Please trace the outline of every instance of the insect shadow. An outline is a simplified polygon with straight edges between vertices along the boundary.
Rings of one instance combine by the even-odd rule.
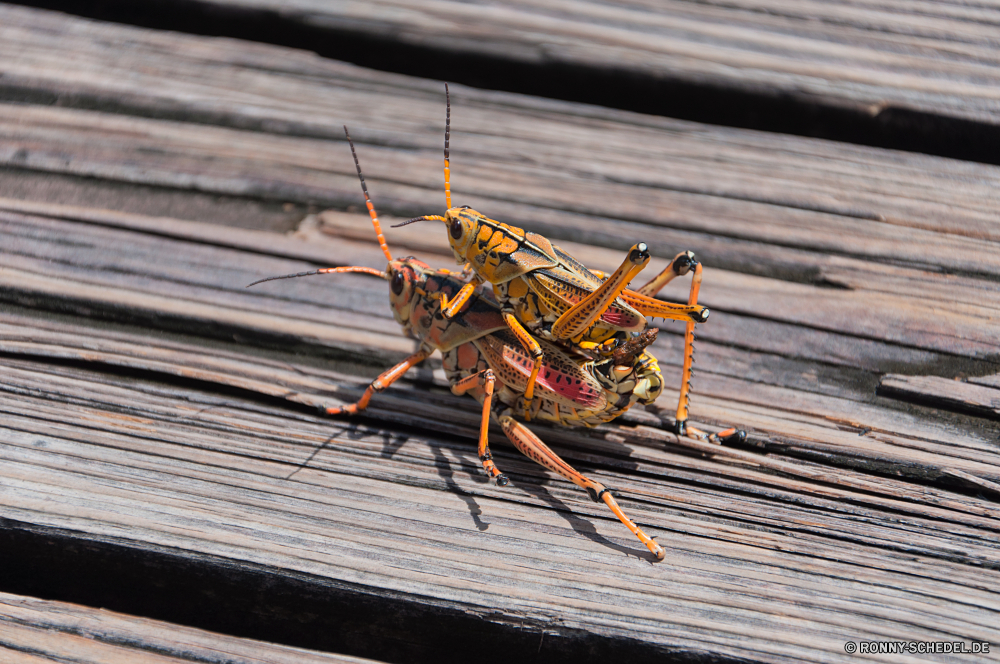
[[[598,533],[592,522],[585,518],[576,515],[568,505],[550,493],[544,484],[522,478],[519,482],[512,478],[510,488],[516,487],[527,494],[544,502],[566,521],[575,532],[596,543],[624,554],[642,559],[647,557],[645,548],[630,547],[619,544]],[[543,477],[542,482],[549,481]]]
[[[473,495],[458,485],[454,478],[453,462],[443,452],[444,446],[438,443],[428,441],[429,446],[434,454],[435,467],[450,492],[460,497],[466,503],[475,525],[479,531],[486,531],[490,524],[481,520],[482,511]],[[468,464],[468,469],[463,467],[467,465],[459,460],[459,463],[473,480],[483,484],[488,484],[489,480],[481,473],[481,468],[476,464]]]

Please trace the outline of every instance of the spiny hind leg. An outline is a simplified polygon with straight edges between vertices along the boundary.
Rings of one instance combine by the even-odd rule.
[[[694,359],[695,321],[688,321],[685,326],[682,380],[674,428],[676,434],[713,442],[742,442],[746,437],[745,432],[734,427],[715,434],[708,434],[692,427],[687,427],[692,386],[691,381]],[[693,273],[688,302],[689,306],[696,306],[702,278],[702,265],[689,250],[678,254],[666,269],[636,292],[651,297],[656,295],[661,289],[675,277]]]
[[[635,291],[648,297],[653,297],[674,278],[693,272],[688,302],[689,306],[696,306],[702,278],[702,266],[691,251],[679,252],[664,270],[645,285]],[[674,428],[677,435],[686,435],[691,386],[691,379],[694,360],[693,352],[695,321],[688,321],[685,325],[682,378]]]
[[[347,414],[352,415],[367,407],[372,396],[376,392],[381,392],[405,374],[408,370],[428,357],[432,351],[421,350],[400,363],[380,374],[368,387],[360,399],[355,403],[339,407],[327,407],[323,405],[318,408],[321,412],[328,415]]]
[[[476,387],[482,387],[485,394],[482,404],[482,415],[478,451],[479,458],[488,476],[496,480],[496,484],[501,487],[506,486],[509,480],[494,464],[492,455],[488,445],[488,431],[492,399],[496,379],[492,369],[486,369],[480,372],[468,376],[456,382],[451,388],[453,393],[460,395]]]
[[[625,515],[611,494],[610,490],[603,485],[586,477],[570,466],[550,449],[529,429],[508,415],[504,415],[499,418],[504,432],[518,450],[528,457],[586,490],[594,502],[604,502],[620,521],[653,553],[657,560],[663,560],[665,556],[664,550]]]
[[[747,438],[744,431],[733,428],[711,435],[686,425],[689,413],[694,357],[695,321],[688,321],[685,327],[682,378],[674,427],[674,433],[713,442],[742,442]],[[696,305],[702,278],[702,263],[695,261],[692,253],[686,252],[691,261],[690,268],[693,273],[691,287],[688,304],[692,306]],[[677,260],[682,258],[684,254],[679,254]]]
[[[584,333],[602,316],[635,276],[648,264],[650,257],[647,246],[643,243],[636,243],[631,249],[620,267],[596,289],[562,314],[552,326],[552,335],[557,339],[569,339]]]
[[[698,262],[692,251],[683,251],[676,255],[669,265],[660,273],[640,288],[635,289],[636,292],[650,297],[654,296],[676,277],[688,274]],[[693,304],[697,304],[696,300]]]

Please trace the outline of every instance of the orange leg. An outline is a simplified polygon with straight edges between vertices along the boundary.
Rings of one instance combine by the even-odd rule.
[[[491,368],[478,373],[468,376],[452,385],[452,392],[456,394],[463,394],[470,389],[479,386],[484,388],[485,396],[482,404],[483,408],[478,450],[479,457],[485,470],[490,477],[495,479],[498,486],[502,487],[507,485],[509,481],[507,477],[501,473],[494,463],[488,444],[488,432],[491,409],[491,404],[496,378]]]
[[[689,251],[685,251],[678,254],[663,271],[646,284],[634,291],[640,294],[651,297],[655,296],[664,287],[676,277],[686,275],[697,263],[694,254]]]
[[[688,273],[697,262],[692,252],[686,251],[678,254],[664,270],[641,288],[635,290],[625,289],[620,296],[625,302],[646,316],[685,321],[705,322],[711,312],[706,308],[695,304],[681,305],[657,300],[653,297],[674,278]],[[596,269],[590,272],[600,279],[605,280],[606,274]]]
[[[702,266],[690,251],[679,253],[665,270],[635,292],[640,295],[651,298],[677,276],[681,276],[693,271],[692,282],[688,302],[689,307],[696,305],[702,277]],[[695,321],[689,319],[686,324],[683,363],[682,381],[676,416],[675,430],[680,435],[685,435],[687,430],[686,421],[688,417],[689,397],[691,382]]]
[[[354,414],[366,408],[374,392],[381,392],[405,374],[408,370],[428,357],[432,351],[421,350],[397,365],[380,374],[369,386],[360,399],[356,403],[340,407],[332,407],[320,406],[320,411],[328,415],[347,414]]]
[[[446,319],[450,319],[457,315],[467,303],[473,294],[476,288],[482,282],[478,277],[474,277],[470,282],[464,285],[454,297],[449,300],[444,293],[437,294],[433,295],[440,300],[442,313]]]
[[[650,538],[633,522],[625,515],[607,488],[603,485],[584,476],[570,466],[550,449],[524,425],[506,415],[500,417],[500,422],[506,435],[519,451],[544,467],[558,474],[584,489],[595,502],[604,502],[615,515],[654,555],[657,560],[663,560],[666,554],[660,545]]]
[[[685,436],[707,442],[720,444],[724,442],[743,442],[746,438],[745,432],[734,427],[713,434],[709,434],[694,427],[686,426]]]
[[[675,433],[712,442],[733,442],[745,440],[746,435],[744,431],[733,428],[711,435],[686,425],[689,414],[690,394],[694,360],[693,353],[694,334],[696,321],[690,320],[686,323],[682,380],[674,428]],[[688,302],[689,306],[696,306],[702,278],[702,266],[691,251],[679,253],[665,270],[637,291],[641,295],[652,297],[676,276],[681,276],[693,271],[691,287]]]
[[[626,289],[621,295],[622,300],[645,316],[656,317],[673,320],[690,321],[701,323],[707,321],[711,311],[706,307],[699,305],[682,305],[663,301]]]
[[[533,398],[533,392],[537,377],[543,362],[543,352],[539,344],[512,314],[504,312],[502,315],[508,327],[518,340],[522,346],[533,358],[533,366],[524,393],[524,418],[530,422],[530,409]]]
[[[594,324],[622,292],[628,284],[649,262],[650,256],[645,243],[637,243],[632,248],[620,267],[596,289],[561,315],[552,326],[552,335],[558,339],[569,339],[581,334]]]

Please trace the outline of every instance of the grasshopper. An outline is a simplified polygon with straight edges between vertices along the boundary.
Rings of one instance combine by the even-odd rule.
[[[448,238],[457,263],[468,265],[474,276],[452,299],[442,295],[442,310],[445,317],[455,316],[464,308],[475,289],[483,282],[491,283],[507,326],[534,360],[525,395],[525,418],[530,419],[530,405],[544,353],[535,336],[603,354],[612,353],[615,346],[646,327],[646,316],[686,321],[683,373],[674,429],[678,435],[686,435],[691,381],[695,324],[707,321],[710,311],[697,303],[703,268],[690,251],[680,252],[663,272],[635,292],[625,287],[651,260],[645,243],[635,243],[620,267],[608,276],[590,269],[540,235],[491,219],[467,206],[452,207],[450,180],[450,98],[446,84],[446,122],[444,158],[446,214],[417,216],[399,225],[428,220],[442,221],[448,228]],[[692,285],[686,306],[657,300],[653,297],[675,277],[692,273]]]
[[[354,414],[366,408],[375,392],[381,392],[436,350],[442,352],[444,368],[454,394],[470,394],[482,404],[478,454],[485,471],[501,487],[509,482],[496,466],[487,441],[491,416],[518,450],[533,460],[586,490],[593,501],[602,502],[661,561],[666,552],[623,513],[609,488],[579,473],[550,449],[529,429],[511,416],[515,407],[520,408],[534,361],[508,329],[498,303],[487,290],[469,295],[463,313],[449,317],[443,315],[442,302],[462,291],[468,283],[447,270],[434,271],[416,258],[393,259],[367,190],[352,142],[351,147],[369,212],[379,244],[389,263],[384,271],[366,267],[335,267],[264,279],[257,282],[319,274],[356,272],[377,276],[388,281],[393,314],[404,330],[420,342],[418,351],[374,379],[357,402],[344,406],[320,408],[326,415]],[[618,346],[611,355],[596,362],[587,356],[542,340],[546,360],[536,373],[538,392],[533,404],[535,417],[565,426],[593,426],[615,418],[636,403],[653,403],[663,387],[657,361],[644,350],[657,336],[653,328]]]

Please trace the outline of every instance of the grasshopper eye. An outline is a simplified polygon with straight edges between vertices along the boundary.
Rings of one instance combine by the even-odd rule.
[[[402,292],[405,284],[405,280],[404,275],[400,272],[396,272],[392,279],[390,286],[392,292],[396,295],[400,295]]]
[[[453,238],[457,240],[462,238],[463,232],[463,227],[460,219],[456,218],[451,221],[450,226],[450,233]]]

